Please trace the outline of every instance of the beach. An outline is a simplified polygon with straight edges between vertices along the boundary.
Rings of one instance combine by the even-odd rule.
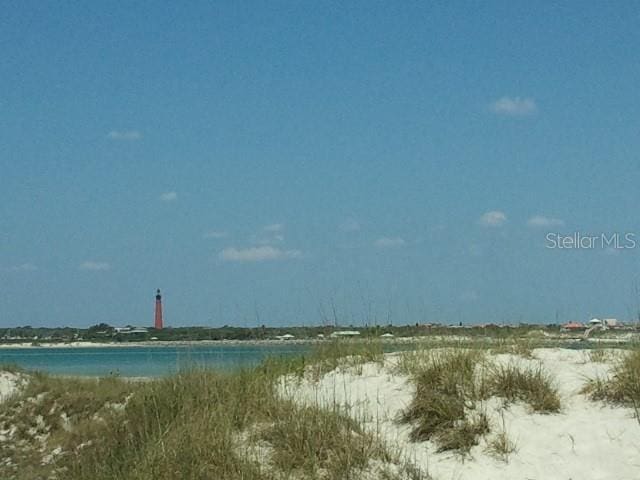
[[[581,391],[588,379],[606,376],[610,372],[611,364],[590,361],[589,352],[556,348],[534,350],[532,359],[506,354],[495,355],[495,360],[503,364],[515,363],[535,367],[541,366],[553,374],[562,402],[561,412],[554,414],[532,413],[526,406],[519,403],[507,405],[499,398],[490,398],[484,405],[493,432],[504,431],[515,444],[515,451],[505,459],[498,459],[487,452],[487,436],[465,456],[450,452],[438,452],[433,442],[414,442],[409,439],[410,427],[396,422],[401,413],[410,403],[415,392],[409,378],[392,373],[399,354],[386,355],[384,364],[370,363],[362,365],[360,371],[334,370],[318,380],[299,381],[293,378],[284,380],[281,387],[283,395],[302,404],[333,408],[337,406],[354,418],[362,420],[369,431],[378,432],[388,444],[401,450],[404,456],[411,459],[435,479],[478,480],[565,480],[569,479],[612,480],[635,480],[640,478],[640,424],[633,409],[590,401]],[[612,359],[621,352],[611,351]]]
[[[267,411],[286,406],[279,421],[270,414],[256,423],[250,423],[231,435],[232,447],[246,462],[262,472],[257,478],[315,478],[299,472],[295,464],[289,465],[297,474],[293,477],[277,472],[282,468],[273,438],[263,433],[274,427],[269,422],[285,422],[282,432],[293,436],[285,457],[296,463],[311,453],[297,453],[303,445],[290,429],[301,428],[300,435],[311,435],[314,428],[325,429],[328,419],[342,417],[352,419],[357,438],[367,438],[365,451],[390,453],[372,453],[356,467],[358,478],[411,480],[415,478],[438,480],[637,480],[640,476],[640,422],[633,407],[592,400],[584,390],[591,380],[611,378],[614,367],[631,351],[622,349],[578,350],[557,347],[528,349],[517,344],[492,350],[442,347],[387,353],[368,344],[338,342],[332,346],[339,352],[309,364],[301,370],[297,367],[276,377],[256,377],[264,389],[275,380],[275,392]],[[536,411],[528,402],[492,395],[483,396],[467,413],[486,416],[487,428],[467,450],[443,449],[434,438],[423,440],[411,436],[416,424],[399,421],[417,396],[415,379],[406,370],[408,362],[421,369],[436,357],[470,352],[488,368],[511,368],[532,372],[543,372],[558,397],[559,409],[547,412]],[[51,463],[52,473],[65,471],[55,464],[68,457],[69,440],[60,441],[60,431],[71,436],[75,450],[96,441],[73,434],[76,423],[84,430],[102,427],[103,418],[122,414],[139,387],[113,378],[104,384],[97,380],[77,380],[53,377],[37,380],[43,385],[0,416],[0,452],[16,452],[14,445],[19,431],[26,432],[15,445],[26,450],[23,458],[30,458],[46,470]],[[0,405],[26,388],[33,380],[29,372],[0,371]],[[94,414],[81,404],[64,408],[70,401],[50,397],[50,392],[61,389],[56,395],[83,397],[80,389],[89,388],[108,399],[96,402]],[[216,374],[196,373],[197,391],[205,402],[220,394],[215,390]],[[5,467],[19,478],[19,457],[12,457]],[[493,448],[496,438],[503,438],[511,446],[500,453]],[[207,418],[190,415],[191,429]],[[156,401],[178,402],[170,393],[161,395]],[[146,383],[152,391],[167,382],[157,380]],[[296,418],[315,411],[310,418],[295,427]],[[248,395],[251,389],[241,384],[235,395]],[[229,397],[224,402],[246,402],[247,398]],[[347,354],[353,348],[361,348],[358,354]],[[218,414],[227,421],[225,407]],[[298,412],[288,419],[286,414],[293,409]],[[330,441],[339,430],[322,441]],[[327,461],[330,456],[314,460],[320,462]],[[144,412],[153,407],[140,405]],[[180,427],[172,422],[167,428]],[[421,472],[418,478],[409,472]],[[65,387],[55,386],[64,381]]]

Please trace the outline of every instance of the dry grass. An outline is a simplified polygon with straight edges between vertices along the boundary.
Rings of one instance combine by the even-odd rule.
[[[132,385],[117,379],[80,379],[58,378],[36,373],[28,375],[28,383],[21,391],[0,405],[0,431],[6,432],[3,436],[5,441],[0,441],[0,456],[6,460],[0,466],[0,478],[9,478],[17,474],[21,478],[37,478],[45,472],[55,471],[55,467],[50,466],[48,456],[57,448],[74,448],[81,443],[82,432],[93,429],[93,425],[110,417],[126,399],[133,389]]]
[[[533,352],[534,342],[528,340],[506,339],[498,341],[495,345],[490,347],[491,353],[496,354],[511,354],[520,356],[527,359],[533,359],[534,357]]]
[[[358,340],[338,339],[319,343],[312,351],[310,355],[293,360],[295,366],[294,370],[300,375],[310,375],[317,380],[325,374],[336,369],[347,369],[360,374],[365,363],[377,363],[382,364],[384,360],[383,343],[377,340]]]
[[[19,426],[6,446],[15,446],[9,464],[0,463],[0,478],[31,479],[37,478],[115,480],[225,479],[232,480],[307,478],[346,480],[360,478],[376,465],[379,470],[379,477],[394,480],[423,478],[417,469],[390,452],[377,436],[364,432],[358,423],[340,412],[303,407],[278,397],[275,383],[280,374],[291,373],[294,363],[269,361],[256,368],[228,373],[198,370],[188,371],[157,381],[133,384],[118,379],[86,380],[56,378],[36,373],[25,391],[0,406],[0,416],[6,424]],[[262,459],[248,453],[261,448],[265,454]]]
[[[522,401],[528,404],[535,412],[552,413],[560,411],[560,398],[551,376],[540,367],[526,368],[515,364],[505,365],[496,364],[486,354],[487,349],[459,349],[421,350],[399,354],[395,368],[397,373],[411,375],[416,389],[412,403],[403,412],[399,421],[412,425],[411,439],[415,441],[434,440],[439,451],[450,450],[466,453],[490,430],[486,415],[482,411],[482,402],[490,397],[500,397],[510,402]],[[495,452],[506,452],[510,449],[507,436],[498,434],[492,441]],[[513,354],[518,351],[520,356],[529,357],[530,348],[526,347],[515,347],[511,343],[508,350]],[[495,353],[494,345],[490,350]]]
[[[428,355],[411,357],[415,364],[405,358],[402,368],[415,372],[413,377],[416,389],[414,397],[408,408],[403,411],[400,422],[412,424],[411,438],[415,441],[435,440],[440,450],[456,450],[465,452],[477,443],[478,436],[488,431],[488,423],[484,415],[478,415],[473,419],[467,412],[476,408],[475,401],[478,396],[475,371],[476,365],[484,358],[480,352],[467,350],[449,350]]]
[[[610,377],[606,378],[598,378],[590,381],[583,390],[592,400],[602,400],[617,404],[627,405],[634,408],[640,422],[640,378],[640,349],[636,349],[631,351],[626,355],[619,359],[614,365]]]
[[[501,397],[511,402],[520,401],[527,403],[534,411],[542,413],[554,413],[560,410],[561,404],[558,392],[553,383],[551,376],[540,367],[522,367],[514,364],[493,366],[489,368],[485,381],[487,391],[484,395]]]
[[[501,419],[502,421],[501,430],[497,433],[487,442],[486,451],[491,455],[507,463],[508,463],[511,454],[515,453],[517,449],[516,443],[508,437],[504,416],[504,411],[501,411]]]
[[[349,418],[344,412],[304,407],[278,396],[276,384],[281,375],[312,375],[317,378],[336,368],[358,370],[367,362],[384,363],[381,342],[325,341],[310,355],[294,359],[267,361],[255,368],[225,373],[195,369],[153,382],[133,384],[116,378],[85,380],[59,378],[30,373],[31,381],[23,391],[0,406],[0,430],[14,429],[10,441],[0,442],[0,457],[10,460],[0,464],[0,478],[31,479],[159,480],[186,479],[265,480],[304,479],[351,480],[365,477],[391,480],[427,478],[418,468],[402,459],[375,435],[362,429],[362,421]],[[400,421],[411,423],[413,440],[433,439],[439,449],[467,452],[490,428],[481,403],[489,394],[526,402],[539,411],[555,411],[550,379],[540,371],[489,370],[485,347],[466,349],[459,348],[431,351],[405,352],[397,356],[396,371],[412,376],[417,393]],[[496,436],[495,451],[508,451],[506,439]]]

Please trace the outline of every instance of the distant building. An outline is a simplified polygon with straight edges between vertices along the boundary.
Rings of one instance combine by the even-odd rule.
[[[338,331],[331,333],[330,337],[334,338],[347,337],[352,337],[359,336],[361,332],[357,331],[343,330],[345,331]]]
[[[144,327],[134,327],[134,328],[127,332],[125,332],[131,334],[142,333],[148,333],[148,329]]]
[[[157,289],[157,293],[155,299],[156,299],[155,306],[155,316],[154,325],[155,329],[163,329],[163,322],[162,305],[161,298],[160,289]]]
[[[145,327],[135,327],[128,326],[124,327],[114,327],[113,329],[115,333],[126,334],[139,334],[148,333],[148,329]]]
[[[620,328],[624,326],[620,321],[614,318],[605,318],[607,319],[603,319],[604,324],[609,328]]]
[[[565,324],[564,324],[561,329],[563,331],[577,331],[584,330],[588,327],[580,323],[576,322],[570,322]]]
[[[295,336],[291,334],[286,334],[282,335],[276,336],[276,339],[281,340],[290,340],[295,339]]]

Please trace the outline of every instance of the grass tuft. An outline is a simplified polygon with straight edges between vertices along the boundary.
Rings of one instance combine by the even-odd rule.
[[[413,441],[425,441],[433,438],[442,450],[458,450],[465,452],[477,443],[478,436],[488,431],[488,423],[483,415],[474,420],[467,419],[467,410],[475,407],[473,400],[477,397],[475,374],[476,364],[482,360],[482,356],[478,351],[460,350],[434,353],[427,357],[423,357],[418,360],[422,369],[414,377],[416,391],[410,406],[403,411],[400,420],[404,423],[410,423],[414,426],[410,436]],[[404,368],[417,369],[416,365],[409,366],[405,365]]]
[[[512,364],[494,366],[489,369],[486,379],[486,386],[488,395],[501,397],[511,402],[516,401],[522,401],[528,404],[534,411],[544,413],[554,413],[560,411],[561,403],[559,395],[552,381],[550,375],[545,372],[542,367],[530,368],[525,368]]]
[[[502,426],[500,431],[492,438],[487,443],[486,451],[491,455],[507,463],[508,463],[511,454],[515,453],[517,449],[516,443],[510,439],[507,433],[504,416],[504,411],[501,411]]]
[[[603,379],[601,378],[591,380],[582,391],[594,400],[602,400],[617,404],[632,406],[636,411],[637,417],[640,412],[640,350],[636,349],[631,351],[629,354],[620,359],[614,364],[611,376]]]

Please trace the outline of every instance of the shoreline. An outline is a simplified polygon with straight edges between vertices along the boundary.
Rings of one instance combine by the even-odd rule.
[[[41,349],[66,348],[70,349],[79,348],[124,348],[147,347],[174,347],[213,346],[268,346],[320,344],[337,339],[327,338],[322,339],[308,338],[306,339],[286,339],[234,340],[189,340],[161,341],[153,340],[129,342],[102,342],[80,341],[66,343],[62,342],[43,342],[36,345],[32,342],[10,343],[0,343],[0,351],[4,349]],[[534,342],[539,341],[556,342],[560,344],[574,344],[578,343],[591,344],[618,344],[622,345],[640,341],[640,333],[633,332],[613,337],[595,337],[584,339],[580,337],[559,335],[555,336],[531,337],[509,337],[440,335],[412,337],[399,337],[389,338],[367,337],[343,339],[339,341],[354,342],[375,340],[387,344],[407,344],[454,341],[463,343],[484,342],[506,342],[512,340],[529,341]]]

